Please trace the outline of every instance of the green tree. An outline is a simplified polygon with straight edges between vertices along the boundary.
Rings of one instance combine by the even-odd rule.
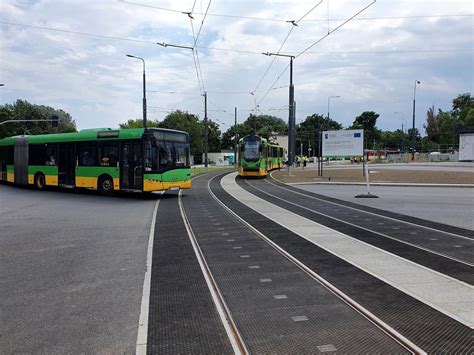
[[[49,106],[32,104],[25,100],[18,100],[12,104],[0,105],[0,122],[11,120],[21,120],[28,119],[45,121],[43,122],[29,122],[7,123],[0,126],[0,138],[11,136],[26,134],[34,135],[38,134],[76,132],[76,125],[70,114],[61,109],[57,109]],[[57,129],[52,127],[51,120],[55,115],[59,120]]]
[[[119,127],[123,129],[139,128],[143,128],[143,119],[129,119],[127,122],[119,124]],[[159,127],[160,123],[158,120],[151,120],[147,119],[147,127],[151,128],[154,127]]]
[[[407,134],[403,132],[399,129],[393,132],[389,131],[382,131],[380,137],[378,144],[378,148],[383,149],[406,151],[409,145],[409,138]]]
[[[227,130],[227,131],[223,133],[222,138],[221,145],[223,149],[234,149],[234,140],[235,130],[234,125]],[[237,124],[236,131],[237,129],[237,135],[238,139],[239,139],[252,132],[252,130],[249,130],[247,125],[242,124]]]
[[[409,128],[411,129],[408,129],[407,134],[409,142],[408,144],[410,148],[412,147],[413,143],[413,133],[414,131],[415,143],[415,150],[420,151],[421,151],[421,144],[422,138],[418,128],[415,128],[413,132],[413,128]]]
[[[208,146],[209,152],[219,152],[221,149],[221,132],[217,123],[211,120],[208,120]],[[204,121],[200,121],[203,127],[203,132],[205,128],[204,124]]]
[[[204,152],[204,126],[199,120],[197,116],[188,112],[178,110],[168,114],[163,121],[159,123],[159,127],[163,128],[174,129],[184,131],[189,133],[190,137],[190,150],[192,155],[201,154]]]
[[[440,135],[440,123],[439,116],[440,110],[436,114],[434,106],[431,106],[427,112],[427,115],[426,122],[423,126],[426,132],[428,138],[431,142],[435,143],[439,143]]]
[[[287,130],[287,126],[284,120],[280,118],[274,116],[268,115],[255,115],[251,114],[244,123],[247,127],[249,134],[255,131],[257,135],[267,139],[270,138],[273,132],[284,132]]]
[[[338,122],[323,116],[319,114],[313,114],[306,117],[305,120],[296,126],[297,153],[300,154],[301,146],[300,144],[303,143],[303,153],[308,155],[308,150],[311,146],[312,151],[311,155],[317,155],[319,147],[319,137],[317,132],[321,130],[339,130],[343,129],[343,125]]]
[[[471,108],[468,112],[464,120],[465,125],[468,127],[474,127],[474,108]]]
[[[239,139],[247,135],[254,133],[264,138],[268,139],[275,133],[284,133],[288,131],[287,125],[283,119],[269,115],[258,115],[258,116],[251,114],[244,123],[236,125]],[[233,147],[234,127],[230,127],[222,136],[222,147],[228,149]]]
[[[474,97],[472,97],[470,93],[463,93],[454,98],[452,102],[452,110],[451,112],[454,118],[460,120],[461,124],[465,124],[465,120],[470,109],[474,108]]]
[[[349,128],[352,129],[364,129],[364,138],[366,142],[366,147],[376,149],[376,142],[380,139],[381,131],[376,127],[376,123],[379,116],[380,115],[373,111],[365,111],[360,115],[356,117],[353,123]]]

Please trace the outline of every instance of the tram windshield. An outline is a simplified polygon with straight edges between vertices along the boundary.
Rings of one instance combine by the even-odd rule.
[[[256,139],[248,139],[243,142],[243,156],[246,161],[258,161],[260,158],[260,140]]]

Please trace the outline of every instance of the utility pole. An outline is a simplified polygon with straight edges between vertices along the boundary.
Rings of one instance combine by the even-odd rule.
[[[415,113],[416,87],[417,84],[421,84],[422,83],[418,80],[415,80],[414,85],[413,107],[413,114],[412,134],[412,161],[414,161],[415,155],[415,142],[416,138],[415,131]]]
[[[238,166],[237,155],[237,141],[238,143],[237,134],[237,107],[235,107],[234,110],[234,165],[237,166]]]
[[[292,55],[288,55],[277,53],[273,53],[267,52],[262,54],[269,56],[275,56],[286,57],[290,58],[290,75],[289,98],[289,111],[288,126],[289,130],[288,139],[288,175],[292,176],[292,169],[296,153],[296,143],[295,120],[295,113],[296,111],[294,97],[293,72],[293,59],[296,57]]]
[[[204,118],[205,130],[205,166],[207,169],[208,165],[208,126],[207,107],[207,92],[204,92],[204,106],[205,114]]]
[[[288,175],[292,175],[292,166],[293,168],[296,152],[296,144],[295,127],[294,96],[293,73],[293,56],[290,56],[290,76],[289,99],[289,128],[290,136],[289,134],[288,161]]]

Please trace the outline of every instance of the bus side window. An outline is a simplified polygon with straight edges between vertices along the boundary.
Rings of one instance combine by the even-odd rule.
[[[82,142],[78,144],[78,145],[79,166],[94,166],[98,165],[97,162],[97,150],[95,142]]]
[[[44,156],[44,164],[42,165],[48,165],[53,166],[57,165],[57,145],[55,144],[46,144],[46,156]]]
[[[30,144],[29,147],[29,165],[38,166],[45,165],[46,160],[47,162],[46,148],[45,144]]]
[[[117,166],[118,158],[118,152],[119,150],[117,141],[110,141],[104,142],[98,142],[99,164],[102,166]]]

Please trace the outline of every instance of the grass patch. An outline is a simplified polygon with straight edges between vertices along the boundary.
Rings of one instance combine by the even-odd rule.
[[[193,168],[191,169],[193,177],[198,175],[210,172],[224,171],[227,170],[232,171],[237,169],[231,166],[224,166],[220,167],[212,166],[207,167],[209,168],[201,167]]]

